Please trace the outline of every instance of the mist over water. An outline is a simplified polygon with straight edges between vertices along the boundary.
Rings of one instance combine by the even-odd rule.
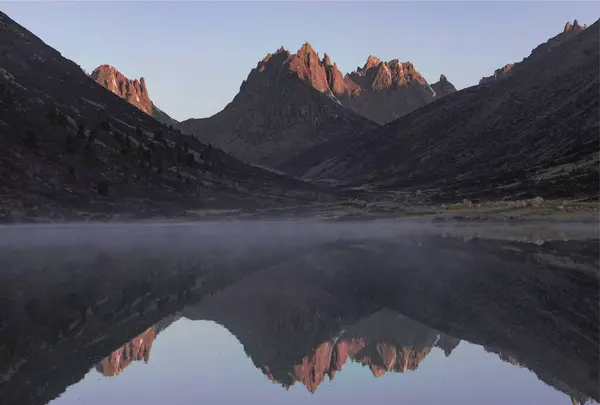
[[[6,226],[0,230],[0,404],[133,403],[196,403],[201,399],[217,404],[240,403],[325,403],[405,400],[411,403],[594,403],[598,398],[598,255],[598,227],[594,224],[543,224],[513,227],[498,222],[472,226],[389,220],[355,222],[293,221],[231,221],[183,223],[89,224]]]

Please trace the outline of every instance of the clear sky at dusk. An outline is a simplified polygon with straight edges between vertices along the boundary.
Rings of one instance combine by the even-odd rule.
[[[132,1],[54,2],[2,2],[1,10],[88,71],[103,63],[112,64],[129,78],[145,77],[151,98],[159,107],[177,119],[207,117],[221,110],[236,94],[241,83],[260,59],[280,46],[294,52],[306,41],[321,55],[327,52],[345,74],[364,64],[370,54],[387,61],[395,58],[413,63],[418,71],[431,83],[437,81],[442,72],[459,89],[476,84],[481,77],[508,63],[522,60],[534,47],[560,32],[567,21],[576,19],[589,25],[600,17],[600,6],[594,2],[344,2],[324,1],[302,2],[218,2]]]

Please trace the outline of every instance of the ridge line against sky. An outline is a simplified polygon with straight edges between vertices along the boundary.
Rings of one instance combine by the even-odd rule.
[[[459,89],[477,84],[480,78],[507,64],[521,61],[538,45],[561,32],[566,22],[577,19],[581,25],[594,23],[600,17],[600,10],[595,2],[347,2],[327,1],[295,2],[289,1],[233,2],[117,1],[80,1],[73,2],[2,2],[2,11],[70,59],[90,72],[102,63],[112,65],[130,79],[145,77],[151,100],[161,109],[177,120],[207,117],[221,111],[237,93],[242,82],[261,59],[282,46],[294,54],[304,42],[309,42],[322,58],[326,52],[345,75],[363,65],[370,54],[387,61],[398,58],[402,62],[411,62],[429,83],[436,82],[442,73]]]

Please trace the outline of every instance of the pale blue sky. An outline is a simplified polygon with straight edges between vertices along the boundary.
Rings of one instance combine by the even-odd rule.
[[[476,84],[479,79],[507,63],[522,60],[534,47],[560,32],[567,21],[577,18],[581,24],[591,24],[600,17],[600,6],[593,2],[345,2],[322,1],[304,2],[192,2],[164,1],[22,2],[2,2],[1,10],[88,71],[103,63],[111,64],[130,78],[145,77],[151,98],[159,107],[177,119],[207,117],[219,111],[236,95],[241,83],[259,60],[282,45],[294,53],[307,40],[321,56],[326,51],[345,74],[363,64],[370,53],[384,60],[397,59],[411,61],[429,82],[436,82],[442,72],[459,89]]]

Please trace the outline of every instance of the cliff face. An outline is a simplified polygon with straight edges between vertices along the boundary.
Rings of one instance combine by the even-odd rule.
[[[177,121],[173,119],[157,107],[154,104],[150,99],[146,83],[144,78],[130,80],[114,67],[110,65],[105,64],[96,68],[89,76],[104,87],[125,100],[150,116],[167,125],[176,125]]]
[[[98,67],[90,74],[91,78],[109,90],[127,101],[149,115],[152,115],[152,103],[149,97],[148,92],[144,78],[131,80],[126,77],[114,67],[105,64]]]

